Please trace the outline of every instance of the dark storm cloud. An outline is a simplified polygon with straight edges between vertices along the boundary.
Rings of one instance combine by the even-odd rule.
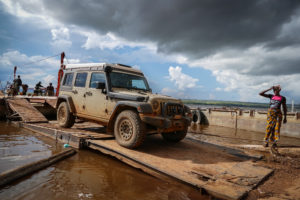
[[[279,59],[271,60],[267,60],[262,64],[256,67],[251,68],[249,72],[245,73],[241,73],[241,74],[257,76],[261,76],[270,75],[272,76],[285,75],[299,74],[300,73],[299,58],[296,60],[289,60]]]
[[[298,46],[300,42],[298,34],[300,29],[299,24],[291,24],[291,20],[299,17],[299,7],[300,1],[296,0],[192,0],[150,0],[152,1],[142,0],[89,0],[85,1],[79,0],[66,0],[62,1],[54,0],[44,0],[45,10],[44,12],[62,22],[92,29],[102,34],[109,32],[113,32],[117,35],[132,41],[150,41],[156,43],[158,47],[158,51],[165,53],[179,53],[184,55],[191,59],[200,59],[218,52],[234,49],[244,50],[255,45],[260,45],[269,51],[290,46]],[[279,73],[283,74],[300,73],[300,68],[298,67],[299,59],[291,61],[278,59],[278,63],[271,59],[263,63],[250,69],[248,73],[252,75],[278,74]],[[31,9],[24,5],[23,9]],[[292,25],[286,29],[286,24]]]
[[[64,1],[45,1],[46,8],[50,14],[59,20],[69,23],[92,28],[103,33],[111,31],[121,36],[131,40],[157,42],[160,51],[168,53],[181,53],[196,57],[207,55],[221,49],[230,48],[245,48],[260,43],[271,43],[276,39],[283,24],[288,22],[298,8],[300,1],[284,0],[285,1],[263,0],[256,1],[254,0],[188,0],[176,0],[152,1],[131,0],[127,1],[119,0],[104,0],[100,1],[94,0],[85,1],[79,0],[66,0]],[[283,46],[291,41],[286,38],[282,38],[280,45]]]

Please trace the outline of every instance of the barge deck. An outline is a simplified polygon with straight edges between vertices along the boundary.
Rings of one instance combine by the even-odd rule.
[[[52,138],[68,144],[76,148],[86,148],[95,150],[114,157],[131,166],[140,169],[153,176],[166,180],[177,180],[193,187],[201,191],[205,191],[215,197],[223,199],[241,199],[274,171],[266,167],[256,166],[252,159],[254,159],[234,149],[227,151],[225,147],[221,148],[207,143],[188,138],[176,144],[164,141],[159,135],[149,135],[146,139],[145,143],[139,148],[135,150],[126,149],[118,145],[112,136],[105,133],[105,128],[97,124],[85,122],[81,123],[76,123],[75,126],[69,129],[59,127],[57,123],[52,121],[48,123],[18,123],[23,127],[48,136]]]

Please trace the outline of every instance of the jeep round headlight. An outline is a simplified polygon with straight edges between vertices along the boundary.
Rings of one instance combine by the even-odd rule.
[[[154,110],[157,110],[159,108],[159,104],[158,101],[153,101],[152,104]]]

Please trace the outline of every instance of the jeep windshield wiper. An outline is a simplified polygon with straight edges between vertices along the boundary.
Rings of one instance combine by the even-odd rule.
[[[121,86],[113,86],[111,87],[118,88],[123,88],[131,90],[130,89],[132,88]]]
[[[120,88],[124,88],[130,90],[141,90],[145,92],[149,91],[151,90],[141,88],[131,87],[117,86],[113,86],[111,87]]]

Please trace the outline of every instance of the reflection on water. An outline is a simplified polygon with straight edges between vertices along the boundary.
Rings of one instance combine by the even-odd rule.
[[[61,145],[58,145],[52,140],[34,133],[25,129],[19,128],[10,124],[11,123],[0,122],[0,173],[13,168],[35,161],[51,156],[52,154],[61,151]]]
[[[84,150],[80,150],[76,155],[64,160],[19,181],[0,190],[0,200],[13,199],[19,200],[30,199],[101,199],[134,199],[165,200],[169,199],[176,200],[180,200],[209,199],[208,196],[204,196],[194,189],[180,183],[168,182],[157,179],[127,165],[111,157],[92,151]],[[1,146],[7,150],[1,152],[1,157],[5,158],[14,164],[15,159],[9,159],[6,157],[15,156],[25,156],[30,157],[30,154],[45,152],[53,153],[55,148],[56,152],[63,144],[55,144],[52,140],[27,132],[23,129],[16,128],[6,124],[0,124],[5,127],[6,131],[1,131]],[[1,159],[1,169],[4,162]],[[23,164],[20,160],[17,159],[19,164]],[[13,150],[16,146],[19,150]],[[44,157],[39,154],[39,158]]]

